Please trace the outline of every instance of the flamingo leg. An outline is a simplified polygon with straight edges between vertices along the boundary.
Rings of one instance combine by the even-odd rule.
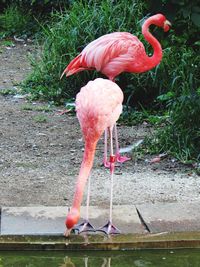
[[[107,145],[108,133],[108,129],[106,129],[104,133],[104,154],[103,163],[105,168],[109,168],[110,167],[110,163],[107,158]]]
[[[111,181],[110,192],[110,203],[109,218],[108,222],[102,227],[97,230],[109,235],[110,234],[119,234],[120,232],[120,230],[116,227],[115,227],[112,222],[112,218],[113,200],[113,181],[114,171],[115,167],[116,157],[113,152],[113,135],[112,130],[113,132],[113,127],[111,127],[109,128],[110,136],[110,162],[109,160],[110,166]]]
[[[117,129],[116,123],[115,122],[114,129],[115,135],[116,151],[116,161],[120,163],[123,163],[131,159],[131,158],[125,156],[121,156],[120,153],[118,138]]]
[[[88,178],[88,187],[87,194],[86,211],[86,216],[83,222],[77,225],[72,229],[79,232],[77,233],[79,234],[83,232],[95,232],[95,229],[89,221],[89,211],[90,195],[90,175]]]
[[[132,158],[130,158],[126,156],[122,156],[120,155],[119,142],[118,140],[117,127],[115,123],[114,127],[115,139],[116,155],[116,161],[120,163],[123,163],[131,159]],[[106,168],[110,168],[110,163],[107,159],[107,147],[108,131],[106,128],[104,136],[104,156],[103,163]]]

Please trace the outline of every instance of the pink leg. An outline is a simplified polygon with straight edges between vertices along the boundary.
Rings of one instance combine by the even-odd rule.
[[[109,235],[110,234],[119,234],[120,232],[120,230],[113,225],[112,221],[112,217],[113,201],[113,178],[115,165],[116,159],[116,157],[113,152],[113,145],[112,128],[109,128],[110,136],[110,162],[109,160],[110,166],[111,181],[110,198],[110,209],[109,218],[108,222],[104,226],[97,230],[103,232]]]
[[[86,213],[86,217],[84,221],[80,224],[76,225],[73,229],[73,230],[77,230],[79,234],[82,232],[95,232],[95,229],[89,221],[89,210],[90,194],[90,177],[89,175],[88,182],[88,189],[87,196]]]
[[[110,167],[110,163],[107,159],[107,143],[108,133],[108,129],[106,129],[104,133],[104,154],[103,163],[105,168],[109,168]]]
[[[116,158],[117,162],[118,162],[122,163],[127,161],[131,159],[131,158],[125,156],[121,156],[119,150],[120,152],[119,147],[118,136],[117,131],[117,127],[115,123],[114,128],[115,135],[116,149]]]

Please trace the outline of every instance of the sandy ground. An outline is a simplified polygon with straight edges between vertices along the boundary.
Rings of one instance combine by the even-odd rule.
[[[75,183],[82,157],[84,144],[81,138],[80,128],[76,117],[70,114],[58,115],[58,108],[53,108],[50,112],[38,111],[38,107],[42,107],[48,103],[28,103],[32,110],[26,110],[27,100],[17,98],[13,96],[0,96],[0,201],[0,206],[21,206],[44,205],[52,206],[59,205],[70,205],[74,190]],[[132,160],[116,168],[116,173],[114,179],[114,204],[136,204],[148,202],[164,202],[193,201],[200,200],[200,178],[190,169],[169,158],[163,159],[160,163],[150,164],[151,156],[144,156],[140,159],[136,159],[132,154]],[[24,78],[31,69],[27,57],[28,53],[34,53],[33,45],[16,44],[16,46],[10,49],[3,47],[0,56],[0,89],[11,88],[18,82]],[[105,206],[109,205],[109,190],[110,186],[109,171],[102,167],[103,140],[99,141],[91,177],[91,204]],[[148,125],[130,127],[119,125],[119,137],[122,147],[134,143],[152,132]],[[38,115],[45,117],[46,122],[38,122]]]

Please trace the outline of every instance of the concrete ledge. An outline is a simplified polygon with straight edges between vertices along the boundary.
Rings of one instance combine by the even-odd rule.
[[[137,209],[141,216],[143,221],[148,229],[150,233],[171,232],[195,232],[200,231],[200,202],[183,202],[181,203],[159,203],[153,204],[147,203],[140,205],[136,205]]]
[[[42,206],[38,207],[1,207],[1,229],[0,231],[1,235],[62,235],[65,231],[65,223],[66,215],[68,211],[68,207],[51,207]],[[113,221],[118,228],[122,230],[124,234],[145,233],[145,228],[142,224],[135,207],[126,205],[122,205],[118,206],[113,206]],[[91,206],[89,211],[90,215],[90,221],[97,229],[102,226],[108,221],[109,213],[109,209],[101,208],[95,206]],[[86,211],[86,207],[81,207],[81,217],[84,218]]]
[[[187,233],[182,233],[177,233],[153,234],[138,235],[136,234],[123,235],[119,235],[110,237],[97,235],[92,235],[82,236],[72,235],[68,238],[57,236],[0,236],[0,250],[5,251],[5,250],[26,251],[30,250],[35,251],[59,250],[72,251],[78,251],[101,250],[106,251],[123,250],[148,249],[159,249],[192,248],[200,248],[200,233],[195,232]]]
[[[200,248],[200,203],[196,202],[194,203],[162,203],[137,205],[137,208],[133,205],[126,206],[126,205],[115,206],[113,209],[113,222],[122,230],[122,234],[113,236],[108,236],[98,232],[78,235],[72,234],[67,238],[63,236],[65,229],[64,224],[68,208],[66,207],[1,207],[1,221],[0,250],[120,250],[164,248]],[[108,214],[109,210],[105,208],[90,207],[90,222],[97,228],[105,223],[108,218]],[[85,213],[85,207],[81,208],[81,216],[83,217]]]

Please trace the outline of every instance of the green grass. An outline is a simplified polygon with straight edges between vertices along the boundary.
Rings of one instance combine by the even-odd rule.
[[[42,114],[38,115],[33,117],[35,118],[33,118],[36,123],[46,123],[48,121],[47,116],[46,116]]]
[[[21,106],[21,110],[30,111],[46,112],[48,112],[52,111],[52,107],[51,109],[50,107],[46,105],[42,106],[37,106],[30,104],[25,104]]]
[[[26,12],[21,8],[15,4],[10,4],[12,5],[8,6],[2,14],[0,14],[0,35],[1,39],[3,37],[14,35],[14,34],[22,36],[23,34],[27,33],[28,29],[31,27],[33,19],[30,13],[31,12],[26,11]]]
[[[15,165],[16,168],[20,168],[33,169],[37,169],[38,167],[39,166],[35,163],[27,162],[16,162]]]
[[[174,156],[183,162],[194,161],[200,161],[200,105],[200,95],[193,93],[195,94],[180,97],[175,100],[171,106],[170,116],[166,123],[165,127],[160,128],[159,130],[151,141],[150,147],[151,151],[155,153],[159,153],[164,151]]]
[[[159,115],[157,111],[149,110],[145,110],[144,108],[141,110],[136,110],[132,108],[129,107],[129,108],[124,107],[123,113],[121,115],[119,121],[121,123],[129,126],[141,124],[144,122],[145,122],[151,125],[152,126],[158,126],[165,122],[169,115],[167,112],[160,112],[160,114]]]
[[[12,89],[8,88],[10,89],[1,89],[0,91],[0,95],[6,96],[10,95],[14,95],[18,93],[17,92],[16,89]]]
[[[12,46],[14,46],[14,42],[10,40],[3,40],[0,42],[0,46],[14,47]]]
[[[28,111],[33,111],[34,110],[34,106],[30,104],[25,104],[21,106],[21,110]]]

